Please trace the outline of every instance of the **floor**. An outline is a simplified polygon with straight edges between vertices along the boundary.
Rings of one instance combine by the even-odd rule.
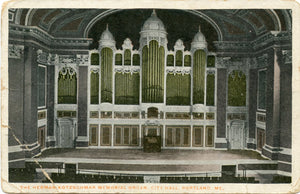
[[[184,160],[188,161],[192,160],[196,161],[221,160],[243,160],[248,159],[265,160],[257,152],[245,150],[233,150],[229,151],[213,150],[181,150],[165,149],[158,153],[146,153],[139,149],[50,149],[44,151],[38,158],[74,158],[97,159],[103,159],[138,160]]]

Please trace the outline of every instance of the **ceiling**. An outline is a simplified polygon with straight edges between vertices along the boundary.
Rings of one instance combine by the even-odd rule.
[[[269,31],[286,31],[291,30],[291,15],[290,10],[280,10],[250,9],[238,10],[234,9],[228,10],[178,10],[158,9],[155,11],[164,24],[168,35],[168,48],[172,49],[177,39],[182,39],[187,50],[190,48],[190,44],[200,25],[201,29],[207,40],[209,50],[214,50],[212,41],[249,41],[255,39],[256,37]],[[37,26],[55,37],[66,37],[91,38],[94,40],[90,48],[97,48],[100,35],[108,24],[110,29],[116,40],[117,44],[117,48],[121,48],[122,43],[127,37],[131,39],[136,50],[139,46],[139,33],[144,22],[151,15],[152,9],[57,9],[17,9],[15,10],[9,10],[15,14],[11,22],[17,24],[28,26]]]

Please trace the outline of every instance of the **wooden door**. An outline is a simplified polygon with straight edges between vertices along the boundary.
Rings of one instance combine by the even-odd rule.
[[[59,137],[59,147],[64,148],[73,148],[74,146],[74,130],[73,121],[69,119],[60,119],[59,124],[59,132],[60,130]]]
[[[40,127],[38,129],[38,142],[40,146],[41,149],[45,148],[45,135],[46,135],[45,131],[46,127],[44,126]]]
[[[230,149],[243,149],[244,147],[244,139],[245,141],[244,132],[244,122],[242,121],[232,121],[229,131],[229,137],[228,137],[230,145]]]

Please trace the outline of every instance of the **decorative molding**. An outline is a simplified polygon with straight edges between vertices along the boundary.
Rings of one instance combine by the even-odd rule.
[[[42,51],[44,50],[39,49],[38,51],[37,49],[37,62],[41,64],[48,65],[57,65],[59,62],[59,56],[57,54],[53,54],[46,52]]]
[[[215,71],[213,70],[207,70],[207,75],[211,74],[215,74]]]
[[[97,67],[94,67],[90,68],[90,71],[94,73],[99,73],[100,71],[101,70]]]
[[[225,50],[227,51],[236,50],[240,51],[241,50],[245,51],[246,50],[250,51],[257,50],[262,47],[270,43],[274,42],[287,41],[291,41],[292,39],[292,35],[290,31],[273,31],[264,34],[252,41],[214,41],[213,43],[217,50]]]
[[[127,49],[132,50],[133,47],[132,42],[129,38],[126,38],[124,41],[122,46],[123,50]]]
[[[231,58],[233,57],[216,57],[216,67],[219,68],[224,68],[228,69],[227,73],[229,74],[232,72],[230,71],[237,70],[241,71],[246,74],[247,74],[247,68],[250,64],[251,62],[250,58],[245,58],[237,57]]]
[[[166,67],[166,73],[172,74],[176,75],[174,74],[180,74],[184,75],[185,74],[191,74],[191,69],[193,68],[189,67]]]
[[[80,66],[88,66],[89,64],[89,55],[87,54],[88,55],[84,55],[80,54],[82,55],[77,54],[76,57],[76,64],[78,64]]]
[[[61,65],[68,64],[76,64],[76,57],[73,55],[59,55],[59,64],[63,64]]]
[[[76,140],[76,142],[88,142],[89,140],[87,136],[78,136]]]
[[[180,39],[178,39],[175,44],[174,46],[174,50],[184,50],[185,47],[182,40]]]
[[[47,60],[49,65],[58,65],[59,63],[59,56],[56,54],[50,54],[49,53],[48,58]]]
[[[24,45],[17,45],[9,44],[8,49],[8,58],[13,58],[20,59],[24,52]]]
[[[37,62],[41,64],[48,65],[57,65],[61,66],[65,65],[78,66],[76,65],[83,66],[88,66],[89,64],[89,56],[88,54],[84,55],[83,54],[73,55],[62,55],[52,54],[44,51],[40,49],[38,50],[37,51]]]
[[[292,50],[282,50],[283,60],[285,64],[289,64],[292,63]]]
[[[140,67],[136,66],[115,66],[114,71],[114,72],[119,73],[123,73],[121,74],[127,73],[131,73],[131,74],[140,72]]]
[[[86,38],[56,38],[52,36],[40,28],[36,26],[26,26],[15,24],[10,24],[9,27],[9,32],[12,33],[20,33],[28,35],[41,41],[44,42],[50,46],[62,45],[65,46],[74,46],[78,47],[79,46],[83,46],[88,47],[92,41],[92,39]]]
[[[251,46],[250,42],[246,41],[214,41],[213,43],[217,49],[218,50],[234,50],[232,49],[237,50],[251,50]]]
[[[276,41],[284,41],[286,40],[291,41],[292,39],[292,32],[290,31],[272,31],[270,32],[265,34],[261,36],[260,36],[253,41],[251,43],[252,48],[255,50],[256,50],[261,47],[267,45],[269,43]]]
[[[63,74],[61,75],[65,75],[69,72],[70,75],[73,75],[77,72],[71,67],[62,67],[59,72]]]

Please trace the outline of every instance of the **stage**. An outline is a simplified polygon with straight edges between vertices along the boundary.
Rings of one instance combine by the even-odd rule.
[[[46,172],[53,173],[64,173],[67,165],[71,165],[76,166],[76,173],[87,174],[100,174],[115,175],[160,176],[170,176],[211,177],[221,177],[224,166],[231,166],[234,170],[233,176],[237,177],[242,176],[261,178],[265,177],[269,178],[270,175],[277,174],[277,165],[276,161],[268,160],[263,158],[256,152],[248,150],[233,150],[229,151],[217,150],[182,150],[164,149],[158,153],[146,153],[139,149],[90,149],[50,149],[45,151],[38,157],[27,160],[27,164],[35,166],[37,162]],[[37,166],[36,171],[42,171]]]

